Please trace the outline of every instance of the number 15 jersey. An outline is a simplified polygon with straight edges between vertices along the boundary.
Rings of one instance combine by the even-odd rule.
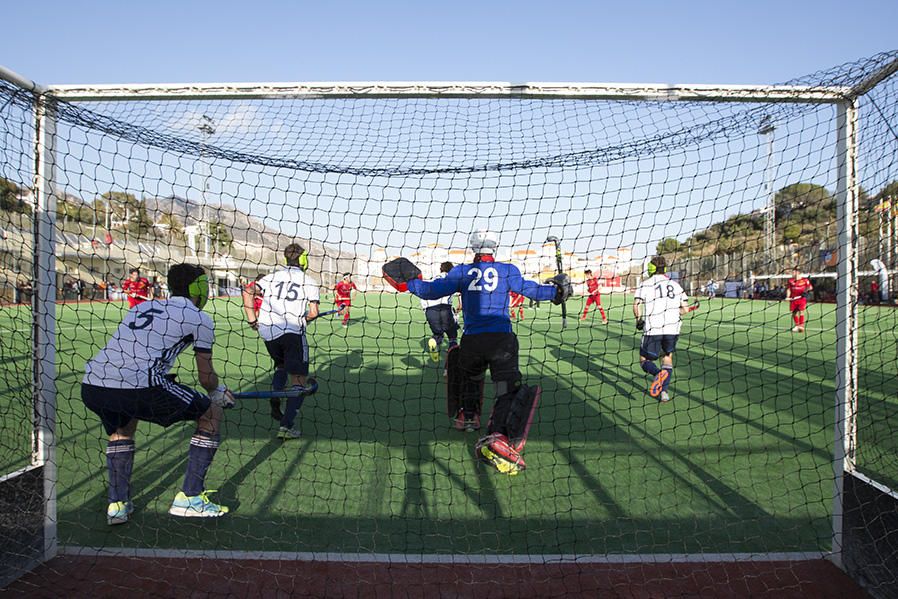
[[[644,335],[679,335],[681,327],[680,306],[688,300],[686,293],[678,283],[661,274],[655,274],[638,285],[634,295],[634,299],[644,301],[644,314],[645,324]]]
[[[276,272],[268,275],[257,282],[263,293],[263,299],[258,316],[258,331],[263,340],[271,341],[289,333],[299,334],[304,333],[306,326],[305,316],[310,302],[320,302],[319,283],[310,277],[300,267],[288,266]]]
[[[86,364],[83,383],[100,387],[122,389],[140,389],[160,385],[179,354],[192,344],[197,352],[211,352],[214,341],[214,322],[210,316],[198,308],[188,298],[175,296],[169,299],[144,302],[128,311],[115,333],[104,348]]]
[[[525,279],[517,267],[510,264],[484,260],[471,264],[455,266],[446,277],[427,282],[416,279],[408,282],[408,290],[422,299],[429,300],[447,296],[457,292],[461,293],[465,335],[485,333],[511,333],[512,329],[509,313],[509,292],[513,291],[529,298],[539,301],[546,301],[555,298],[556,290],[555,285],[544,285]]]

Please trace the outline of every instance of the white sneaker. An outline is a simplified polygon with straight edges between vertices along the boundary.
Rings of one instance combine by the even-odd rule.
[[[182,491],[177,494],[169,510],[169,514],[180,517],[219,517],[229,512],[228,507],[214,503],[208,497],[209,494],[215,492],[214,490],[207,490],[196,496],[187,496]]]
[[[665,403],[670,401],[670,397],[667,391],[662,391],[659,396],[659,400],[661,403]]]
[[[280,426],[277,435],[277,437],[284,440],[298,439],[301,438],[301,431],[296,428],[289,428],[284,426]]]

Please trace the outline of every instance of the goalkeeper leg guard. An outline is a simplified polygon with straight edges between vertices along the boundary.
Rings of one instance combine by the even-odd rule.
[[[492,433],[499,433],[507,437],[516,452],[522,451],[528,436],[541,394],[540,386],[530,387],[522,384],[517,389],[497,397],[490,419],[488,431]]]

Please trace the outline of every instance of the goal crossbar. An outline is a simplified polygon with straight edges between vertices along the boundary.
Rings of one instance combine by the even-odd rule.
[[[254,99],[387,98],[392,97],[415,98],[479,98],[486,99],[509,98],[668,101],[832,103],[844,101],[851,90],[846,87],[704,85],[658,84],[562,83],[453,82],[308,82],[304,83],[231,83],[175,84],[87,85],[50,85],[47,89],[53,96],[69,101],[159,100],[166,99]]]

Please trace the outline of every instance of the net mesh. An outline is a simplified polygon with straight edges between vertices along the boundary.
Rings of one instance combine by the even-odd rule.
[[[835,107],[801,101],[693,102],[510,98],[351,98],[58,102],[57,109],[56,221],[58,401],[59,542],[66,547],[422,555],[768,554],[829,551],[832,534],[832,458],[835,379],[834,279],[816,281],[802,334],[785,304],[756,293],[754,277],[780,275],[797,266],[806,272],[834,272],[837,259]],[[247,326],[241,291],[254,278],[281,268],[284,248],[294,241],[309,249],[309,274],[321,284],[323,310],[334,305],[334,285],[348,272],[358,288],[349,311],[309,325],[311,371],[322,387],[300,410],[301,440],[279,441],[265,401],[245,401],[227,413],[218,452],[206,482],[233,511],[213,524],[175,521],[166,513],[180,485],[193,426],[139,425],[132,489],[136,511],[126,527],[106,528],[105,434],[79,397],[84,364],[106,344],[127,311],[121,284],[138,267],[160,299],[167,296],[166,272],[173,263],[198,263],[210,273],[213,299],[206,308],[216,324],[215,367],[229,388],[246,391],[270,388],[272,362],[258,334]],[[497,232],[500,260],[515,263],[530,280],[545,280],[556,272],[552,235],[560,239],[563,266],[575,285],[566,328],[555,305],[527,303],[514,321],[524,382],[542,385],[542,399],[526,450],[527,471],[516,477],[493,475],[473,457],[478,434],[455,431],[445,409],[444,344],[436,362],[428,353],[429,330],[419,300],[390,291],[380,266],[395,255],[409,257],[430,279],[443,261],[470,262],[467,238],[478,227]],[[4,300],[25,300],[31,258],[32,96],[0,83]],[[670,402],[660,404],[646,393],[651,380],[639,367],[640,337],[633,328],[632,289],[642,277],[645,258],[665,254],[671,273],[692,297],[704,295],[711,280],[720,295],[685,317],[675,356]],[[898,484],[892,421],[897,388],[892,370],[895,321],[892,308],[864,305],[860,313],[861,360],[858,465],[887,484]],[[893,262],[879,212],[873,221],[867,212],[898,192],[895,76],[860,98],[861,256]],[[2,311],[3,457],[10,471],[29,456],[30,307],[18,304]],[[857,85],[898,57],[893,51],[786,83],[818,89]],[[175,368],[181,382],[198,388],[192,352],[184,353]],[[586,268],[597,278],[602,308],[587,305]],[[483,432],[495,392],[487,383]]]

